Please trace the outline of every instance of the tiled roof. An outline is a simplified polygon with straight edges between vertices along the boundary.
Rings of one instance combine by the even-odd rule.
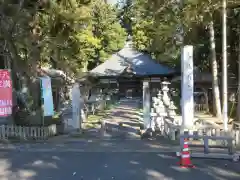
[[[134,74],[138,76],[159,75],[166,75],[171,74],[175,72],[174,70],[166,66],[160,64],[154,61],[149,54],[139,52],[133,49],[130,45],[126,44],[126,46],[121,50],[117,53],[111,56],[110,59],[106,60],[106,61],[90,71],[90,74],[94,76],[119,76],[124,72],[126,68],[130,66],[133,71],[133,75]]]

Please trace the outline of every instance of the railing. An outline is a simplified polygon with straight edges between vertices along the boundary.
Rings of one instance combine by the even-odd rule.
[[[179,125],[175,125],[170,119],[166,118],[163,119],[163,124],[162,124],[160,129],[164,136],[167,137],[172,140],[176,140],[177,139],[177,135],[180,129],[180,126]]]
[[[0,140],[5,140],[13,138],[15,139],[32,140],[43,140],[48,138],[49,137],[54,136],[57,134],[57,130],[56,125],[52,125],[45,127],[29,127],[10,125],[1,125],[0,128]]]
[[[192,147],[191,150],[191,157],[206,158],[226,159],[234,160],[234,147],[233,142],[234,138],[231,135],[231,133],[220,132],[220,135],[210,136],[206,135],[190,134],[189,132],[185,132],[184,134],[180,136],[180,150],[183,149],[184,139],[186,139],[190,142],[193,140],[200,140],[204,141],[202,143],[197,145],[195,144],[191,144],[188,146]],[[215,149],[210,151],[211,147],[213,149]],[[215,142],[215,144],[214,144],[210,142]],[[225,150],[223,149],[227,149],[227,151]],[[178,155],[180,154],[179,152]]]
[[[197,136],[213,136],[211,137],[223,136],[224,131],[221,130],[221,128],[219,128],[219,125],[215,125],[213,124],[211,125],[201,125],[195,126],[195,128],[194,130],[190,130],[188,131]],[[173,123],[172,122],[169,118],[165,118],[163,119],[163,123],[161,126],[161,131],[165,137],[167,137],[172,140],[175,140],[180,138],[180,126]],[[229,137],[230,135],[233,140],[232,139],[233,146],[240,146],[240,129],[232,129],[230,133],[229,131]],[[211,142],[210,143],[211,145]]]

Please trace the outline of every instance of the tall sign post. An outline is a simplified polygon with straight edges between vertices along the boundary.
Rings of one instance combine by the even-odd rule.
[[[0,117],[6,117],[11,115],[12,113],[12,87],[11,74],[9,70],[0,70]]]
[[[181,61],[181,73],[182,71],[181,78],[182,76],[181,85],[181,92],[182,96],[181,97],[182,117],[182,130],[187,129],[191,129],[193,125],[194,113],[194,98],[193,94],[194,90],[193,71],[193,46],[187,45],[182,48]]]

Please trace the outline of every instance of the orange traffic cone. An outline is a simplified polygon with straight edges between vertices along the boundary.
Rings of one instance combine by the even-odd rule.
[[[194,168],[195,166],[191,163],[189,150],[188,146],[188,142],[187,139],[184,139],[184,144],[183,149],[181,155],[180,166],[183,168]]]

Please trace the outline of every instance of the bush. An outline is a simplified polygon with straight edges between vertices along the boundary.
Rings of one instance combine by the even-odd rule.
[[[61,117],[60,113],[53,116],[45,116],[43,119],[41,111],[37,111],[33,113],[29,113],[29,112],[25,110],[20,110],[22,111],[18,111],[14,116],[14,123],[19,126],[48,126],[54,124],[58,125],[62,124]]]

